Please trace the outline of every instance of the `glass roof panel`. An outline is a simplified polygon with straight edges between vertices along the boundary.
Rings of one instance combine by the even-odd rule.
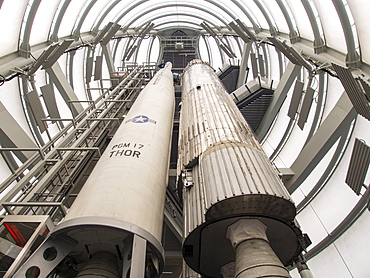
[[[36,16],[34,20],[31,32],[30,41],[30,45],[34,45],[46,41],[48,38],[50,27],[54,18],[55,12],[59,5],[59,1],[41,1],[40,5],[37,11]]]
[[[370,64],[370,48],[367,46],[370,46],[369,18],[370,5],[370,1],[366,0],[350,0],[352,1],[347,1],[354,19],[359,40],[361,48],[362,59],[365,63]]]
[[[314,40],[314,36],[312,30],[312,28],[310,22],[303,5],[302,5],[301,1],[291,0],[286,0],[287,5],[291,12],[297,25],[298,30],[301,37],[312,41]]]
[[[66,36],[71,35],[72,32],[78,18],[83,12],[82,8],[86,5],[84,4],[91,1],[87,0],[81,0],[79,1],[71,1],[62,20],[58,35],[60,38]]]
[[[81,33],[89,31],[92,29],[93,25],[96,21],[97,17],[100,15],[101,11],[104,11],[106,7],[110,5],[111,0],[100,0],[96,2],[89,12],[82,25],[81,29]],[[103,26],[99,27],[102,28]]]
[[[253,16],[258,24],[264,29],[269,30],[269,26],[263,14],[256,4],[253,2],[252,4],[252,1],[245,1],[249,4],[246,4],[246,5],[250,12]],[[251,26],[246,26],[249,27]]]
[[[19,34],[23,16],[25,10],[28,2],[27,0],[19,0],[17,1],[5,1],[2,5],[0,11],[0,26],[4,26],[3,27],[1,31],[1,37],[4,39],[1,39],[0,57],[5,55],[9,53],[17,51],[18,47]]]
[[[264,4],[268,10],[271,14],[273,19],[272,19],[275,25],[278,29],[279,31],[284,33],[289,34],[289,30],[288,25],[284,16],[279,6],[276,1],[268,1],[264,0]]]
[[[327,46],[335,49],[345,54],[347,53],[347,49],[344,34],[342,30],[342,26],[333,3],[331,1],[327,1],[313,0],[316,8],[319,14],[325,36]],[[335,32],[332,30],[339,30]]]
[[[208,18],[214,22],[218,25],[223,25],[228,23],[229,19],[226,18],[219,13],[215,11],[209,9],[208,12],[200,10],[195,7],[181,6],[177,11],[172,7],[164,7],[160,9],[156,10],[155,8],[160,6],[151,6],[145,9],[141,9],[137,8],[129,12],[125,17],[120,20],[120,24],[124,26],[133,22],[131,27],[139,26],[138,20],[142,21],[150,19],[152,17],[159,17],[168,14],[190,14],[188,15],[196,14],[206,18]],[[207,9],[203,7],[206,11]]]

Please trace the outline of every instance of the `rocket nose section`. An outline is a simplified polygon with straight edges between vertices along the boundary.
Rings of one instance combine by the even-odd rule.
[[[172,63],[170,62],[166,62],[164,68],[165,69],[172,70]]]

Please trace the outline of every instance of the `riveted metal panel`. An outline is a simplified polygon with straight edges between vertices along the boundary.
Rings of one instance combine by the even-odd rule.
[[[357,113],[361,115],[370,121],[370,107],[369,102],[366,97],[359,83],[355,79],[351,73],[350,69],[342,67],[338,65],[332,63],[333,67],[337,74],[345,90],[355,109]]]
[[[44,132],[46,129],[44,122],[40,119],[46,118],[43,108],[41,104],[40,99],[37,93],[37,91],[32,91],[28,93],[27,92],[26,96],[30,106],[32,110],[33,115],[39,128],[41,132]]]
[[[94,80],[100,80],[102,77],[102,68],[103,56],[96,56],[94,72]]]
[[[288,116],[293,119],[294,119],[296,113],[298,109],[299,104],[303,90],[304,82],[297,80],[296,81],[295,85],[288,112]]]
[[[45,104],[51,118],[60,118],[60,116],[58,108],[56,102],[53,86],[51,84],[47,84],[45,85],[40,87],[41,92],[44,99]]]
[[[354,192],[358,195],[360,194],[362,186],[364,185],[364,181],[369,167],[370,159],[370,147],[363,142],[356,138],[355,141],[349,166],[347,173],[346,179],[345,181]]]
[[[313,99],[313,96],[315,91],[313,88],[309,87],[308,87],[305,94],[303,102],[301,108],[298,121],[298,125],[302,130],[307,120],[309,112],[310,111]]]

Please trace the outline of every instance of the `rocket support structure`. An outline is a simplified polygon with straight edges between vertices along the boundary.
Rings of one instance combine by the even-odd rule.
[[[23,266],[14,277],[22,277],[32,272],[39,275],[25,277],[45,277],[67,255],[72,253],[75,260],[87,260],[84,268],[79,270],[77,277],[159,277],[164,268],[164,251],[161,243],[165,198],[167,184],[175,101],[171,63],[167,63],[152,79],[141,92],[93,170],[64,219],[56,228],[51,235]]]
[[[213,70],[208,64],[199,60],[192,60],[185,69],[182,78],[182,102],[180,118],[180,127],[178,169],[179,183],[184,202],[184,232],[183,255],[188,265],[197,272],[209,277],[222,277],[227,274],[223,271],[228,268],[237,277],[290,277],[284,266],[290,265],[305,247],[305,238],[295,221],[296,209],[290,196],[279,177],[277,172],[263,150],[250,128]]]

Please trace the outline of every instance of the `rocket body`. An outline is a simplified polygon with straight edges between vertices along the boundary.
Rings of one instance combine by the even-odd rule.
[[[185,69],[182,79],[182,104],[180,118],[180,128],[178,170],[178,175],[182,177],[184,208],[184,235],[183,254],[188,265],[196,271],[208,277],[221,277],[221,268],[236,259],[235,253],[226,235],[227,227],[242,219],[259,219],[267,229],[267,239],[285,266],[302,250],[298,240],[301,235],[300,230],[295,225],[295,219],[296,209],[290,196],[268,158],[235,104],[210,66],[199,60],[192,60]]]
[[[169,157],[173,124],[174,102],[173,78],[169,64],[164,69],[160,70],[143,90],[138,97],[89,177],[67,215],[64,221],[85,217],[103,217],[127,222],[137,226],[147,231],[160,241],[162,232],[163,215],[165,192],[167,186]]]
[[[14,277],[23,277],[31,271],[39,271],[41,278],[54,271],[60,271],[80,277],[128,277],[132,278],[148,276],[159,277],[164,269],[164,251],[161,243],[165,198],[168,176],[175,101],[171,63],[167,63],[163,69],[159,70],[140,93],[88,178],[62,222],[57,225],[50,235],[19,270]],[[78,263],[66,268],[65,264],[73,261]],[[49,259],[50,251],[54,256]]]

